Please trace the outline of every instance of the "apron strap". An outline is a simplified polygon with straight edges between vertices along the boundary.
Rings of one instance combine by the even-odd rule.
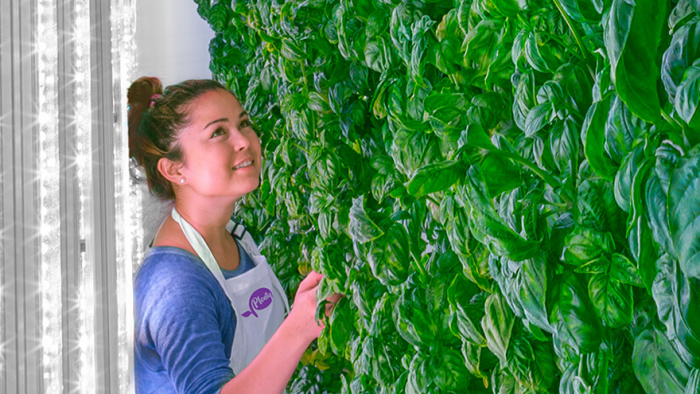
[[[244,225],[235,221],[232,219],[230,219],[226,226],[226,230],[236,238],[240,240],[243,238],[246,233],[246,229]]]
[[[225,288],[225,279],[219,266],[201,234],[178,213],[175,207],[173,207],[171,215],[176,222],[181,226],[182,230],[190,244],[201,259],[209,269],[223,288]]]

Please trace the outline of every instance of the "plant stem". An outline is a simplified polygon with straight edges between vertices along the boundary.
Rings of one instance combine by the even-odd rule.
[[[301,146],[296,143],[292,143],[292,146],[294,146],[303,151],[308,155],[310,155],[310,152],[305,148]]]
[[[663,119],[677,130],[682,131],[683,131],[683,127],[677,120],[672,117],[663,109],[661,109],[661,115]]]
[[[419,262],[416,258],[412,258],[413,263],[414,262],[419,273],[422,278],[427,281],[429,278],[426,271],[424,266],[422,264],[420,260]]]
[[[523,24],[529,29],[530,27],[530,25],[528,21],[527,22],[519,12],[517,15],[518,20]]]
[[[307,97],[308,95],[308,82],[306,73],[305,60],[300,61],[303,76],[304,84],[303,89],[304,87],[304,93]]]
[[[569,17],[564,10],[559,0],[553,0],[554,3],[563,17],[565,21],[569,27],[579,47],[584,60],[588,59],[587,53],[577,32],[574,27],[573,23]]]
[[[547,201],[541,204],[546,205],[547,205],[563,209],[568,209],[569,207],[569,205],[565,203],[557,203],[549,201]]]
[[[544,171],[528,160],[519,155],[506,151],[498,149],[490,149],[489,152],[501,155],[514,160],[522,164],[531,170],[536,174],[542,178],[545,182],[554,188],[558,188],[560,186],[558,182],[549,174]]]
[[[585,60],[585,59],[582,55],[578,54],[576,54],[574,50],[570,50],[572,49],[564,43],[563,39],[553,34],[550,34],[546,33],[548,38],[553,40],[558,43],[568,51],[572,53],[577,59],[581,60]]]

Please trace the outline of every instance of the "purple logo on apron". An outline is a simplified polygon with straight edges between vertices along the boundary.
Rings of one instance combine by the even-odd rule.
[[[271,305],[273,297],[272,292],[268,289],[263,287],[255,291],[251,296],[249,302],[249,311],[242,313],[242,317],[248,317],[251,315],[258,317],[257,313],[254,311],[264,309]]]

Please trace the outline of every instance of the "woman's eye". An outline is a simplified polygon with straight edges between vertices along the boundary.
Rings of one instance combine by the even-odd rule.
[[[225,130],[222,128],[217,128],[213,133],[211,137],[217,137],[217,136],[225,134]]]
[[[241,121],[240,126],[241,129],[248,128],[252,126],[252,122],[248,119],[246,119]]]

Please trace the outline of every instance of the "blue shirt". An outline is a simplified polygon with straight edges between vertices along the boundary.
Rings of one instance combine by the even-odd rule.
[[[202,261],[190,252],[174,247],[153,247],[148,249],[134,280],[135,328],[134,338],[135,372],[135,393],[219,393],[221,388],[235,376],[229,366],[231,351],[236,325],[236,317],[229,300],[218,282]],[[240,265],[234,271],[222,270],[226,279],[239,275],[253,268],[254,263],[239,244]]]

